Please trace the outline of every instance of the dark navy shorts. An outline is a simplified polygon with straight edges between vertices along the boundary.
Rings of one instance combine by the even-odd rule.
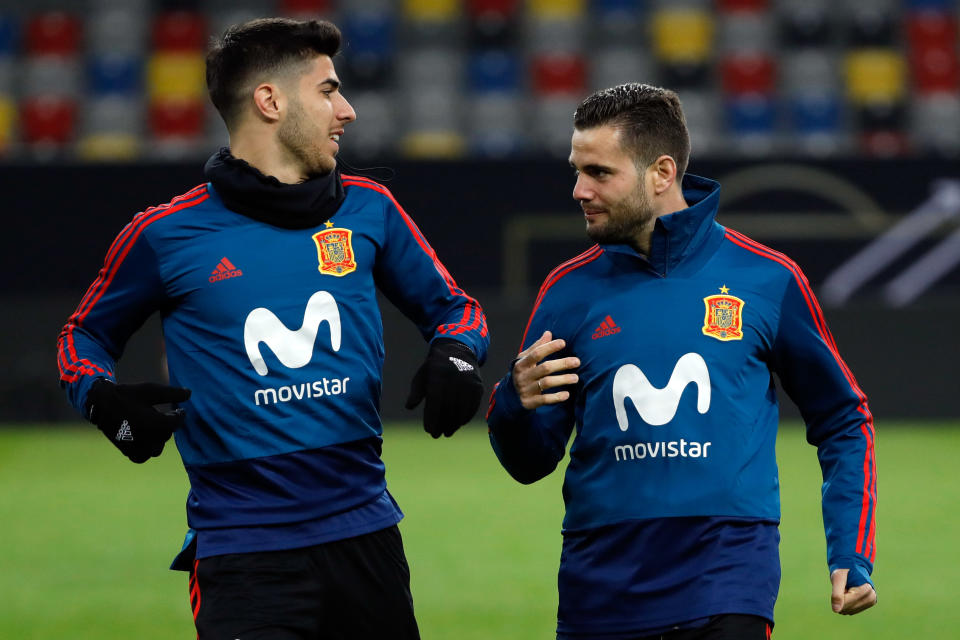
[[[190,596],[199,640],[351,640],[363,638],[389,638],[397,640],[419,640],[409,583],[410,577],[399,529],[393,526],[370,534],[299,549],[214,556],[196,561],[189,580]]]

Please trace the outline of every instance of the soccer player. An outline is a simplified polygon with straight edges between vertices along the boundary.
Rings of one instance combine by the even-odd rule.
[[[231,144],[212,156],[204,168],[208,181],[165,203],[137,214],[111,245],[102,269],[61,332],[58,353],[60,379],[72,404],[134,463],[159,455],[172,433],[192,486],[187,501],[188,536],[172,568],[189,570],[190,596],[199,638],[286,639],[419,638],[398,524],[402,514],[385,484],[379,407],[384,346],[375,292],[378,288],[412,320],[430,345],[425,364],[416,372],[407,404],[411,408],[425,398],[424,427],[433,436],[450,435],[474,415],[483,390],[478,371],[489,342],[484,314],[477,302],[458,287],[415,224],[386,188],[367,178],[340,174],[335,156],[356,115],[342,93],[333,60],[340,46],[340,31],[331,22],[260,19],[229,28],[207,54],[207,83],[211,99],[226,123]],[[117,381],[114,367],[130,335],[156,310],[161,314],[171,386]]]
[[[521,483],[531,483],[551,473],[563,456],[571,433],[575,429],[563,491],[566,508],[559,573],[558,638],[620,640],[644,638],[757,640],[770,637],[780,577],[778,476],[774,449],[779,415],[774,374],[803,413],[809,442],[816,446],[823,473],[823,506],[833,612],[854,615],[877,602],[870,576],[874,560],[876,478],[872,419],[865,396],[839,354],[811,288],[799,267],[789,258],[717,223],[720,184],[685,172],[691,147],[680,103],[675,92],[642,84],[625,84],[593,94],[576,109],[570,162],[577,176],[573,194],[583,210],[587,235],[598,244],[550,272],[538,293],[517,359],[494,389],[487,414],[492,445],[502,465]]]

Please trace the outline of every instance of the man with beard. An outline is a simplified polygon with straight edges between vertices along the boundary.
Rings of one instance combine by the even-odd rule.
[[[340,175],[336,157],[342,137],[357,115],[342,94],[332,59],[340,47],[339,29],[327,22],[261,19],[229,28],[207,54],[207,82],[211,99],[226,123],[231,141],[205,164],[208,182],[135,216],[112,244],[102,270],[61,332],[58,353],[61,381],[71,402],[135,463],[159,455],[172,433],[191,483],[186,510],[190,531],[172,568],[188,570],[191,602],[199,638],[288,639],[419,638],[398,524],[402,514],[385,484],[379,407],[384,346],[375,289],[379,289],[415,323],[430,346],[426,361],[414,377],[407,408],[425,399],[424,427],[433,437],[449,436],[475,414],[483,388],[478,372],[489,342],[483,311],[455,283],[417,227],[385,187],[363,177]],[[155,311],[161,312],[171,385],[119,383],[114,367],[130,335]]]
[[[833,612],[854,615],[877,602],[872,582],[876,486],[872,419],[865,397],[839,353],[803,272],[791,259],[715,222],[720,188],[716,182],[685,173],[691,147],[679,99],[673,91],[629,83],[587,97],[575,113],[570,162],[577,175],[573,196],[581,204],[588,236],[598,244],[550,272],[539,292],[516,359],[491,396],[488,420],[492,445],[503,466],[520,482],[531,483],[554,471],[575,428],[563,490],[566,507],[559,575],[558,638],[620,640],[645,638],[757,640],[770,637],[780,577],[778,480],[774,447],[779,416],[773,374],[802,411],[809,442],[817,447],[823,474],[823,505]]]

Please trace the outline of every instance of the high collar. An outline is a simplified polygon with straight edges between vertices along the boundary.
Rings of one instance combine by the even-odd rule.
[[[228,209],[253,219],[286,229],[304,229],[318,226],[333,216],[343,201],[345,196],[339,172],[335,170],[328,174],[315,177],[298,184],[284,184],[274,177],[265,175],[242,159],[235,158],[227,147],[223,147],[207,161],[203,171]]]
[[[683,178],[681,185],[684,199],[690,205],[685,209],[661,216],[656,219],[651,237],[649,256],[643,256],[630,246],[624,244],[602,245],[605,251],[636,256],[646,261],[658,274],[665,275],[670,272],[692,254],[706,239],[716,217],[719,205],[720,184],[716,181],[687,173]]]

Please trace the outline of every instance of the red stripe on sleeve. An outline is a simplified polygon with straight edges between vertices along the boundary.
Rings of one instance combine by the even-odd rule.
[[[784,254],[775,251],[735,231],[726,229],[726,238],[735,244],[756,254],[777,262],[786,267],[793,275],[797,282],[819,334],[830,351],[859,402],[858,411],[866,418],[860,427],[865,439],[864,476],[864,484],[857,542],[854,550],[873,561],[875,554],[873,547],[873,539],[875,528],[876,490],[876,469],[875,464],[873,419],[868,407],[866,395],[859,386],[852,372],[840,355],[833,337],[827,326],[822,310],[805,276],[799,266]]]
[[[519,352],[523,350],[523,346],[526,341],[531,322],[547,291],[560,279],[568,273],[593,261],[603,254],[603,250],[597,245],[595,245],[581,254],[559,265],[549,273],[541,287],[536,298],[530,315],[522,336]]]
[[[355,176],[342,176],[344,186],[357,186],[373,190],[387,197],[395,207],[419,246],[430,259],[452,295],[468,299],[467,306],[464,311],[464,319],[457,325],[444,325],[436,330],[449,335],[457,335],[481,327],[481,336],[487,336],[487,331],[485,318],[476,300],[465,294],[459,287],[415,223],[387,188],[369,179]],[[468,325],[469,313],[476,306],[477,317]]]
[[[175,205],[163,205],[146,210],[134,217],[133,221],[122,231],[111,246],[104,264],[97,278],[90,286],[62,332],[58,347],[63,357],[61,368],[61,379],[66,382],[74,382],[82,375],[88,375],[106,372],[88,360],[79,358],[74,345],[73,334],[74,328],[82,325],[83,321],[108,288],[124,259],[144,229],[154,222],[180,210],[199,204],[209,197],[204,184],[173,200]],[[192,199],[186,199],[192,194]]]

